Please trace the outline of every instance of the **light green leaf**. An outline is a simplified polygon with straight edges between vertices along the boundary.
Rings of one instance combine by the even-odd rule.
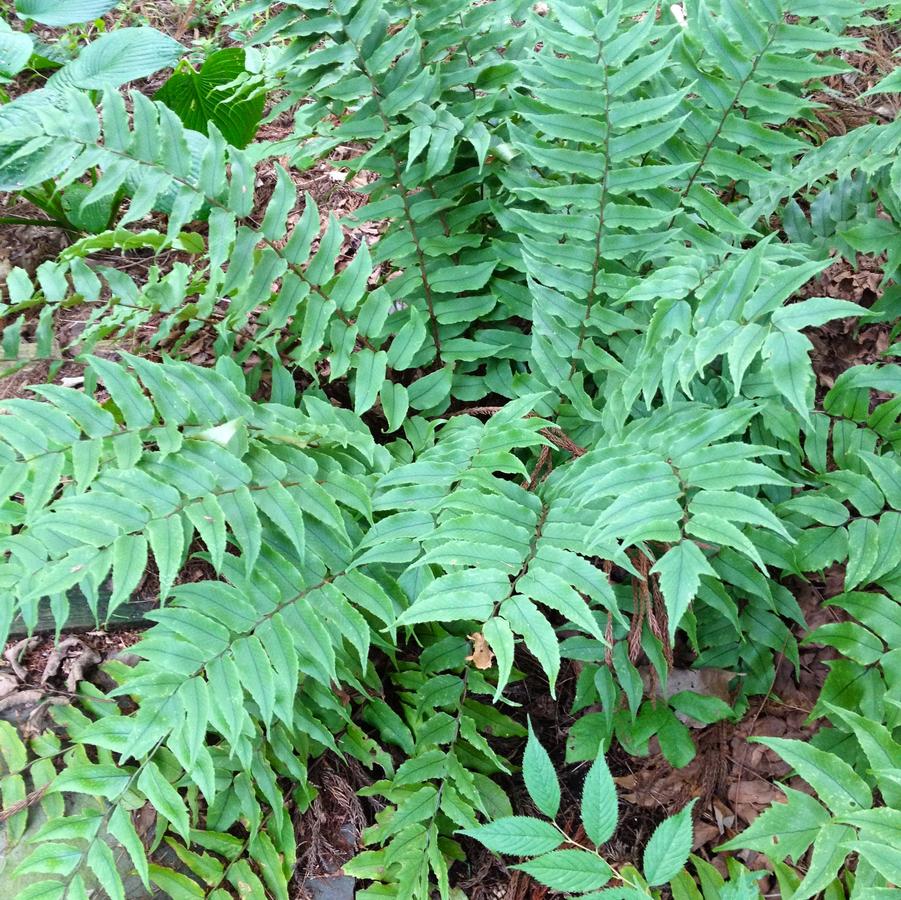
[[[643,861],[643,874],[651,886],[664,884],[674,878],[687,862],[693,839],[692,810],[697,801],[693,800],[677,814],[666,819],[657,826],[644,850]]]
[[[264,490],[254,491],[254,501],[259,508],[278,529],[289,539],[297,554],[298,559],[303,560],[305,553],[305,525],[302,512],[292,496],[282,484],[275,482]]]
[[[144,394],[137,380],[121,365],[104,358],[95,356],[87,358],[90,366],[102,381],[113,400],[123,415],[126,423],[131,429],[148,425],[154,420],[154,410],[152,404]]]
[[[213,494],[209,494],[197,502],[186,505],[185,512],[188,518],[202,538],[210,554],[212,564],[216,571],[220,571],[222,566],[226,547],[226,522],[224,513],[217,497]]]
[[[768,332],[764,327],[753,323],[748,323],[739,330],[729,344],[726,352],[734,387],[734,396],[739,397],[745,372],[757,356],[765,342]]]
[[[354,384],[354,411],[356,415],[361,415],[372,407],[384,382],[387,363],[387,354],[381,350],[374,352],[365,347],[356,354],[357,361],[356,378]]]
[[[849,824],[862,829],[861,833],[864,838],[883,842],[891,846],[901,847],[901,809],[886,807],[878,807],[870,810],[862,810],[856,813],[843,816],[837,820],[844,824]]]
[[[144,576],[146,570],[148,554],[147,540],[141,535],[121,535],[115,541],[112,548],[113,556],[112,564],[113,582],[113,590],[107,606],[107,620],[111,618],[118,606],[129,598]]]
[[[146,796],[158,813],[165,817],[180,836],[187,842],[189,838],[189,830],[190,826],[188,811],[181,797],[173,786],[164,776],[154,761],[144,763],[137,781],[137,786]]]
[[[488,261],[483,263],[472,265],[445,266],[429,276],[429,281],[432,291],[439,293],[457,293],[466,291],[477,290],[484,287],[497,265],[496,261]]]
[[[861,450],[856,453],[864,462],[892,508],[897,510],[901,509],[901,466],[896,457],[890,454],[879,455]]]
[[[895,885],[901,885],[901,848],[894,846],[862,840],[854,840],[849,834],[847,838],[848,842],[842,849],[845,853],[854,851],[869,863],[889,882]]]
[[[705,695],[686,690],[673,694],[669,699],[670,705],[676,710],[705,724],[710,724],[732,716],[734,710],[726,702],[717,697]]]
[[[50,87],[66,88],[71,87],[89,90],[118,87],[128,82],[151,75],[161,69],[173,66],[184,52],[182,45],[168,36],[150,27],[121,27],[102,35],[87,45],[75,60],[63,67],[47,81]]]
[[[762,351],[767,362],[766,368],[777,390],[798,413],[806,423],[810,424],[810,410],[813,404],[814,377],[808,354],[814,348],[809,340],[800,333],[792,331],[787,332],[773,331],[766,340]]]
[[[852,622],[843,622],[839,623],[828,623],[816,629],[804,639],[804,644],[821,644],[834,647],[845,656],[863,665],[871,665],[879,660],[885,651],[882,641],[874,634],[859,624]]]
[[[16,14],[23,19],[31,19],[53,28],[88,22],[101,17],[118,5],[119,0],[68,0],[62,4],[59,0],[16,0],[15,5]]]
[[[692,498],[688,508],[690,513],[694,515],[703,514],[707,517],[724,519],[732,522],[768,528],[791,541],[791,536],[777,517],[758,500],[738,492],[701,490]]]
[[[561,798],[560,787],[554,766],[548,754],[536,736],[529,720],[528,725],[528,737],[522,764],[522,774],[530,797],[540,811],[552,819],[557,815]]]
[[[703,553],[692,540],[684,540],[669,549],[654,565],[650,572],[658,575],[668,615],[669,629],[669,639],[673,640],[676,629],[698,589],[701,575],[716,575]]]
[[[854,841],[854,830],[848,826],[832,824],[825,824],[814,841],[811,859],[805,876],[792,896],[794,900],[806,900],[819,894],[836,878],[848,854],[847,843]]]
[[[72,845],[59,842],[46,842],[39,845],[13,872],[14,877],[35,873],[62,875],[70,875],[81,861],[82,851]]]
[[[586,851],[573,849],[557,850],[511,868],[523,871],[530,875],[540,883],[555,890],[581,892],[600,888],[614,876],[614,872],[608,864],[599,857]]]
[[[28,763],[28,751],[15,726],[5,720],[0,720],[0,754],[8,772],[15,774],[23,770]]]
[[[494,654],[498,671],[498,679],[493,702],[497,702],[509,680],[514,660],[515,644],[513,633],[508,622],[499,616],[495,616],[484,623],[482,630],[482,634]]]
[[[818,297],[795,302],[776,310],[772,316],[772,324],[784,331],[799,330],[813,326],[818,326],[835,319],[853,317],[866,317],[870,314],[867,309],[849,301],[832,298]]]
[[[868,761],[873,770],[891,769],[901,757],[901,745],[893,738],[892,734],[884,724],[832,703],[823,702],[832,715],[844,722],[846,726],[850,727],[861,746]],[[890,782],[885,784],[880,784],[880,790],[886,802],[894,807],[901,803],[901,790]]]
[[[240,639],[234,642],[231,649],[241,682],[259,707],[263,721],[268,727],[272,721],[275,699],[275,678],[272,665],[260,640],[254,635]]]
[[[125,900],[125,894],[122,880],[117,869],[116,860],[109,845],[104,840],[95,840],[91,842],[87,857],[88,864],[96,876],[99,883],[109,896],[110,900]]]
[[[27,64],[32,54],[33,42],[31,36],[23,33],[0,28],[0,79],[10,79],[17,75]],[[16,350],[9,354],[16,355]]]
[[[600,641],[604,640],[603,630],[598,623],[584,599],[562,578],[537,562],[533,562],[526,573],[517,580],[517,588],[521,593],[542,604],[558,611],[573,623]]]
[[[894,93],[901,92],[901,70],[896,69],[862,94],[861,96],[865,96],[878,93]]]
[[[749,827],[716,850],[721,851],[732,851],[742,849],[754,850],[764,854],[774,861],[788,858],[797,863],[811,845],[823,826],[830,821],[829,813],[812,796],[785,786],[779,786],[786,797],[786,802],[774,802],[751,823]]]
[[[126,850],[145,888],[149,891],[149,872],[146,852],[134,826],[130,814],[124,806],[118,804],[113,811],[107,827],[110,834],[118,840]]]
[[[818,795],[836,815],[871,807],[872,795],[870,789],[860,776],[856,774],[849,764],[836,755],[819,749],[802,741],[782,738],[754,738],[750,740],[768,746],[796,770],[798,774],[814,788]]]
[[[151,520],[145,527],[160,579],[160,597],[163,602],[170,592],[181,565],[184,548],[184,531],[179,516],[171,516]]]
[[[52,784],[52,790],[61,792],[70,791],[101,796],[114,801],[130,783],[131,771],[109,764],[95,765],[87,764],[71,765],[63,770]]]
[[[150,878],[153,883],[171,897],[177,897],[187,900],[204,900],[206,893],[198,883],[181,872],[176,872],[169,868],[155,864],[150,864],[149,869]],[[253,894],[247,894],[248,900],[258,900]]]
[[[556,634],[550,623],[531,601],[519,594],[503,602],[499,612],[509,623],[514,632],[521,635],[527,648],[538,660],[549,680],[551,697],[556,697],[555,690],[556,680],[560,670],[560,650]]]
[[[564,841],[564,835],[550,823],[538,819],[520,816],[512,816],[498,819],[477,828],[466,829],[459,832],[475,839],[494,852],[518,856],[532,856],[555,850]]]
[[[398,807],[388,826],[388,834],[397,833],[408,826],[433,816],[436,809],[438,800],[438,791],[430,785],[421,788],[401,803]]]
[[[581,816],[584,829],[590,839],[598,848],[612,837],[618,821],[618,802],[616,789],[602,750],[595,760],[584,781],[581,803]]]
[[[408,395],[410,406],[417,410],[427,410],[445,405],[451,390],[453,379],[453,372],[451,366],[446,366],[413,381],[408,387]]]
[[[510,588],[509,578],[504,572],[494,569],[468,569],[442,576],[432,581],[408,609],[401,614],[396,624],[405,625],[433,621],[449,621],[473,619],[480,621],[488,620],[492,615],[495,605],[503,600]]]
[[[256,564],[262,544],[262,529],[253,496],[262,492],[252,491],[243,485],[234,491],[224,493],[219,496],[219,504],[241,551],[246,573],[250,573]]]

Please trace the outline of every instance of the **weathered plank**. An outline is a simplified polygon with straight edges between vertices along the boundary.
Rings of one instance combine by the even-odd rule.
[[[98,605],[99,627],[83,594],[77,588],[68,592],[70,607],[68,621],[59,630],[66,633],[90,631],[102,626],[106,630],[140,627],[151,623],[145,618],[147,612],[157,607],[157,598],[138,599],[127,602],[118,607],[108,623],[104,625],[109,594],[101,594]],[[37,625],[34,630],[34,634],[54,633],[57,628],[48,603],[42,603],[39,610]],[[10,626],[9,637],[23,637],[28,633],[24,622],[18,617]]]

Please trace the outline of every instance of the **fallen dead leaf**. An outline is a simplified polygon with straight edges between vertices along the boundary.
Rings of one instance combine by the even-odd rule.
[[[494,655],[483,635],[479,631],[467,636],[473,643],[473,650],[472,654],[466,657],[466,661],[472,661],[476,668],[482,670],[488,669],[493,665]]]

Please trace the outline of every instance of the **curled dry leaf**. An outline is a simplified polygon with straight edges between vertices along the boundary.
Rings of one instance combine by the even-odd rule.
[[[40,643],[40,637],[34,636],[24,638],[8,647],[4,652],[3,657],[13,670],[17,677],[22,681],[28,681],[28,674],[27,670],[21,663],[22,657],[36,648]]]
[[[466,657],[466,661],[473,662],[476,668],[481,670],[488,669],[492,666],[494,659],[494,655],[483,635],[479,632],[476,632],[467,636],[473,642],[473,650],[472,654]]]
[[[87,670],[91,669],[101,662],[101,656],[90,647],[84,647],[83,649],[73,661],[66,680],[66,689],[71,692],[75,692],[80,681],[84,680]]]
[[[82,650],[84,646],[80,639],[74,637],[70,637],[63,640],[51,650],[40,679],[42,685],[46,684],[51,678],[57,674],[64,660],[68,655],[71,650]]]

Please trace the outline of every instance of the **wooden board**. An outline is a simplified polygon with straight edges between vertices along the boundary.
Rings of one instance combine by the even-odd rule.
[[[158,606],[156,598],[133,600],[120,605],[109,622],[104,626],[109,594],[101,594],[98,606],[99,627],[108,631],[124,628],[133,628],[151,624],[145,617],[146,613]],[[70,606],[69,617],[64,627],[59,629],[61,633],[82,632],[96,630],[98,626],[83,594],[76,588],[68,593]],[[57,628],[48,603],[44,602],[40,606],[37,624],[33,633],[38,634],[54,633]],[[23,621],[17,618],[10,626],[9,637],[23,637],[27,635],[27,629]]]

